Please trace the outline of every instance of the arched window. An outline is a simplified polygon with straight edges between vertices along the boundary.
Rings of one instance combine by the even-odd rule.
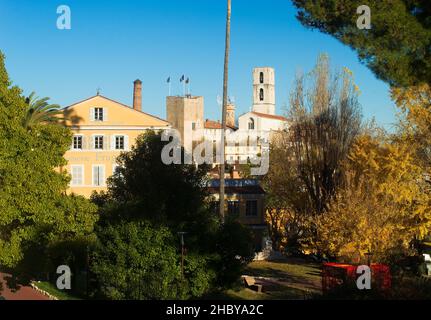
[[[260,95],[259,93],[260,99],[260,101],[264,101],[264,90],[262,89],[260,89]]]
[[[254,130],[255,126],[255,123],[253,118],[251,118],[249,119],[248,128],[250,130]]]
[[[260,72],[260,83],[263,84],[264,82],[264,73],[262,72]]]

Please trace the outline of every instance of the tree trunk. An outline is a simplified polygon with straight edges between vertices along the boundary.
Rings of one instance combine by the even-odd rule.
[[[224,177],[225,173],[225,142],[226,120],[226,112],[228,100],[228,69],[229,63],[230,41],[230,34],[231,12],[231,0],[227,0],[227,5],[226,33],[225,46],[224,72],[223,87],[223,96],[222,119],[221,148],[220,153],[220,190],[219,194],[220,198],[220,216],[222,223],[224,223],[225,217],[225,181]]]

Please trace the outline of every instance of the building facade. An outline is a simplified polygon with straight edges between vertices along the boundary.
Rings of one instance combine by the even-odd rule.
[[[116,171],[116,159],[122,151],[129,151],[138,136],[148,130],[160,130],[170,128],[170,124],[164,120],[146,113],[142,112],[141,97],[141,83],[138,79],[134,84],[134,104],[133,108],[105,97],[97,95],[63,109],[63,116],[66,126],[70,128],[73,134],[70,150],[66,152],[65,157],[68,162],[67,166],[60,170],[66,170],[71,176],[69,192],[89,197],[93,191],[99,191],[106,190],[106,179]]]
[[[225,179],[226,219],[231,218],[237,219],[241,223],[247,226],[253,231],[254,239],[254,243],[256,251],[260,251],[262,248],[262,244],[267,228],[265,216],[265,193],[257,180],[251,179]],[[215,214],[219,214],[219,189],[220,185],[218,179],[214,179],[209,182],[208,190],[212,201]]]
[[[225,148],[226,161],[231,164],[238,163],[245,163],[249,160],[257,157],[268,151],[269,142],[274,134],[286,129],[288,125],[287,118],[275,114],[276,105],[275,92],[275,72],[273,68],[267,67],[253,68],[252,77],[253,94],[251,111],[240,115],[236,122],[234,103],[228,102],[226,113],[226,121],[227,129],[226,136],[227,144]],[[203,97],[187,95],[167,98],[166,110],[168,122],[180,133],[182,142],[185,147],[203,141],[209,142],[215,147],[220,145],[222,125],[220,121],[204,120],[204,101]],[[184,143],[185,135],[192,139],[192,143]],[[185,149],[192,153],[189,147]],[[216,160],[214,164],[219,164]]]

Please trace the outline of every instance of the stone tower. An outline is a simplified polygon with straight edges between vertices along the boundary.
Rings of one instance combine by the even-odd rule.
[[[275,72],[273,68],[267,67],[260,67],[258,68],[254,68],[253,73],[253,106],[252,110],[256,112],[273,115],[275,114]]]
[[[226,125],[230,127],[235,127],[235,106],[233,103],[229,103],[227,104],[226,113]]]
[[[196,130],[203,129],[204,125],[204,98],[200,96],[168,96],[166,100],[166,107],[167,121],[171,124],[173,128],[179,130],[181,137],[181,141],[187,150],[186,151],[190,152],[186,146],[185,135],[185,129],[194,131]],[[200,140],[201,137],[195,134],[195,140]]]

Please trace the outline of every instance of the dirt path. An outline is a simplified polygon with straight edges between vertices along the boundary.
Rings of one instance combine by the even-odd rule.
[[[0,296],[7,300],[49,300],[49,298],[41,293],[33,289],[32,287],[19,285],[14,283],[10,274],[0,273]]]

